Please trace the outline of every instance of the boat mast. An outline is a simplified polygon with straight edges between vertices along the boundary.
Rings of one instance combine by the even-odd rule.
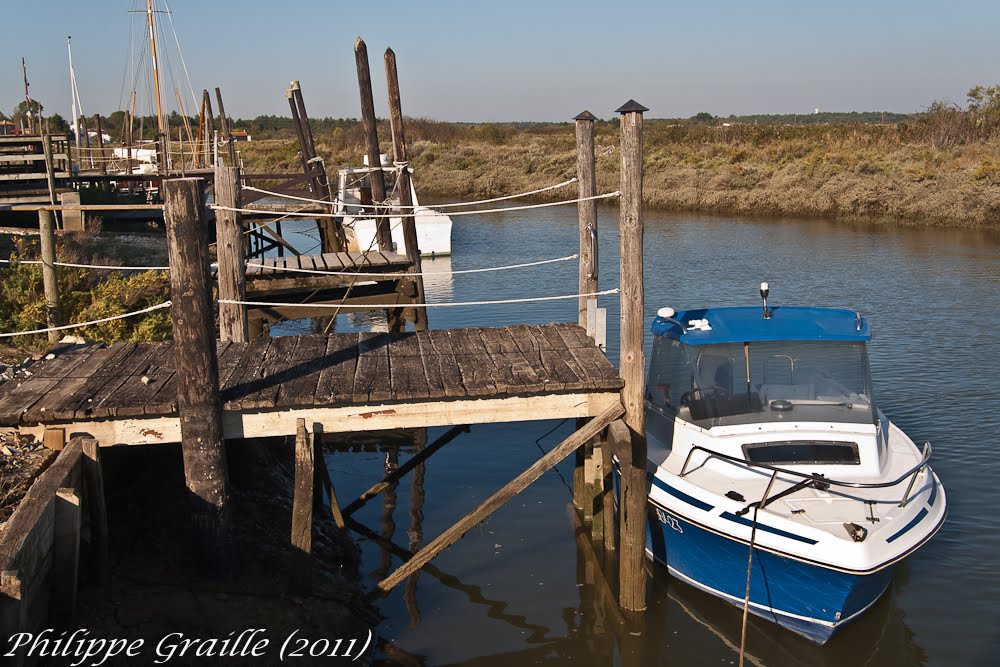
[[[67,36],[67,43],[71,90],[71,96],[72,126],[74,129],[74,138],[78,164],[82,162],[80,154],[80,137],[81,125],[80,121],[81,111],[76,104],[78,98],[72,58],[71,35]]]
[[[159,81],[159,75],[158,60],[156,48],[155,30],[153,16],[152,0],[146,0],[147,8],[147,19],[151,52],[151,57],[153,73],[158,125],[158,132],[163,135],[164,129]]]

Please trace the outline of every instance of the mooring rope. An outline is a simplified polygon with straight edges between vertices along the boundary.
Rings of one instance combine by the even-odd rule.
[[[284,271],[296,273],[348,276],[393,278],[405,278],[419,276],[436,276],[481,273],[518,269],[568,261],[579,258],[578,253],[569,256],[532,262],[510,265],[482,268],[442,271],[427,271],[411,273],[346,272],[336,271],[328,271],[287,267],[280,267],[248,262],[247,266],[252,267],[272,269],[276,271]]]
[[[79,263],[53,262],[52,265],[62,267],[107,270],[130,271],[166,271],[170,270],[170,266],[129,266],[107,265],[77,264]],[[20,260],[0,259],[0,263],[7,264],[22,264],[35,265],[44,264],[43,260]]]
[[[449,217],[493,213],[500,213],[573,204],[590,201],[618,197],[621,193],[617,191],[593,196],[559,201],[502,208],[447,212],[428,210],[422,214],[426,216],[434,216]],[[211,205],[211,209],[252,214],[259,214],[267,211],[260,209],[237,208],[218,205]],[[342,214],[311,213],[305,212],[297,213],[285,212],[284,215],[295,215],[308,218],[342,218]],[[402,214],[365,214],[352,217],[359,219],[392,218],[399,218]]]
[[[169,300],[162,303],[140,310],[87,322],[71,324],[28,331],[4,333],[0,333],[0,338],[17,336],[38,334],[89,326],[106,322],[123,319],[137,315],[148,313],[157,310],[170,307],[173,303]]]
[[[619,293],[619,288],[597,292],[580,294],[537,297],[529,297],[514,299],[464,302],[418,303],[368,304],[332,304],[243,301],[227,299],[220,299],[217,303],[261,307],[286,307],[384,309],[445,307],[492,305],[540,302],[602,296]]]
[[[536,190],[488,199],[474,201],[437,204],[432,205],[433,209],[485,204],[530,196],[561,188],[578,181],[575,177],[568,180]],[[311,203],[329,205],[331,201],[305,198],[266,190],[249,186],[243,186],[243,189],[273,196]],[[423,205],[415,205],[411,206],[395,205],[385,203],[377,206],[397,209],[426,207]],[[343,207],[371,207],[371,205],[353,204],[343,203]]]

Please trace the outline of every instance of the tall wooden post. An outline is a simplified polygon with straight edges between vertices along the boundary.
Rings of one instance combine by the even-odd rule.
[[[206,90],[203,90],[203,106],[205,133],[204,144],[204,164],[214,166],[212,158],[214,150],[214,141],[216,128],[210,93]]]
[[[418,244],[413,206],[413,201],[407,155],[404,122],[402,112],[395,53],[389,47],[385,53],[384,58],[387,82],[394,161],[399,169],[397,181],[402,218],[402,225],[407,258],[411,264],[409,272],[416,274],[412,282],[416,303],[425,303],[425,294],[421,258]],[[427,308],[415,308],[413,317],[415,329],[419,331],[428,330]]]
[[[381,169],[380,153],[373,99],[367,48],[362,38],[358,37],[355,44],[356,66],[359,85],[362,116],[370,172],[369,173],[373,201],[377,204],[383,202],[386,198],[384,175]],[[389,218],[376,217],[376,236],[379,250],[393,251]],[[376,207],[375,214],[380,216],[385,210]]]
[[[621,510],[620,603],[625,610],[640,611],[646,609],[645,543],[647,492],[646,474],[647,448],[645,433],[644,389],[643,236],[642,197],[643,172],[642,153],[642,129],[644,106],[630,100],[616,111],[621,114],[620,237],[620,294],[621,310],[620,333],[620,372],[623,379],[622,402],[626,409],[625,422],[630,431],[629,447],[622,446],[618,453],[622,473],[620,506]]]
[[[104,150],[103,135],[102,124],[100,114],[95,114],[94,117],[96,126],[98,153],[98,158],[100,163],[101,174],[107,174],[107,162]]]
[[[244,247],[242,213],[217,209],[216,214],[216,226],[218,269],[218,292],[220,300],[246,301],[246,263]],[[249,342],[247,305],[219,303],[219,328],[221,341]],[[218,205],[236,209],[241,208],[240,171],[236,166],[218,166],[215,170],[215,198]]]
[[[219,107],[220,127],[221,132],[228,150],[229,162],[229,166],[236,166],[235,146],[232,140],[231,130],[225,110],[220,87],[216,87],[215,91]]]
[[[42,145],[46,168],[47,187],[49,192],[50,202],[53,206],[57,204],[57,199],[55,191],[55,168],[52,145],[51,134],[45,134],[42,138]],[[67,147],[67,155],[70,149]]]
[[[579,234],[580,243],[579,258],[579,290],[581,294],[598,291],[597,258],[597,227],[596,204],[594,200],[578,202]],[[578,196],[582,199],[596,195],[594,136],[594,123],[597,119],[590,111],[584,111],[575,117],[576,124]],[[587,328],[587,298],[580,297],[578,305],[578,323],[582,328]]]
[[[582,201],[578,205],[579,231],[579,294],[596,293],[598,284],[596,261],[596,231],[597,227],[595,201]],[[587,110],[575,116],[576,125],[578,186],[580,199],[596,195],[594,143],[594,122],[597,118]],[[586,486],[586,474],[587,460],[592,456],[592,448],[588,445],[577,450],[575,457],[574,476],[574,503],[577,508],[584,510],[585,518],[588,518]],[[578,323],[582,328],[587,329],[588,298],[580,297],[578,305]],[[578,420],[576,428],[579,428],[582,420]]]
[[[48,327],[56,327],[61,325],[60,300],[56,263],[55,237],[54,239],[55,216],[51,210],[39,210],[39,226],[41,238],[41,247],[43,282],[46,304],[46,319]],[[59,331],[49,331],[47,335],[49,344],[60,341],[61,335]]]
[[[133,171],[132,164],[133,151],[132,146],[132,119],[130,111],[125,111],[125,121],[126,125],[125,130],[126,154],[126,174],[131,175]],[[130,178],[127,182],[129,183],[128,189],[130,193],[132,190],[132,182]]]
[[[157,138],[157,144],[159,156],[158,163],[158,172],[162,175],[168,175],[170,168],[170,158],[168,150],[168,138],[166,133],[160,133]]]
[[[203,196],[201,179],[164,179],[163,186],[171,287],[173,334],[183,459],[186,482],[190,495],[192,520],[207,569],[219,575],[231,573],[233,556],[229,500],[230,494],[222,426],[222,408],[220,400],[209,265],[207,228],[203,223]]]
[[[329,212],[334,213],[333,199],[325,167],[317,155],[300,83],[296,80],[291,82],[290,87],[286,92],[290,107],[293,122],[301,148],[301,157],[304,173],[309,176],[312,190],[318,199],[330,199]],[[323,253],[342,252],[341,235],[337,220],[329,217],[319,217],[317,223]]]

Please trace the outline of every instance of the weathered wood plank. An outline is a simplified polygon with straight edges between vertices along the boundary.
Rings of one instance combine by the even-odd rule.
[[[390,382],[390,374],[388,350],[389,337],[387,333],[364,332],[359,335],[359,352],[357,369],[355,374],[353,400],[359,403],[374,402],[390,400],[392,396]]]
[[[251,342],[229,377],[221,387],[221,399],[225,409],[237,409],[236,404],[243,397],[249,393],[249,384],[253,382],[257,376],[263,362],[273,341],[271,338],[258,338]]]
[[[81,417],[91,416],[96,417],[114,416],[114,412],[107,406],[114,396],[126,382],[133,378],[141,378],[148,367],[150,361],[156,354],[160,347],[160,343],[142,343],[137,346],[127,361],[123,361],[117,368],[112,369],[113,375],[109,380],[94,396],[92,400],[83,408]]]
[[[75,372],[86,374],[87,370],[77,371],[94,353],[103,348],[103,344],[88,344],[77,349],[69,349],[58,352],[55,359],[40,362],[29,369],[33,374],[27,381],[12,381],[3,385],[3,394],[0,398],[0,425],[16,425],[22,418],[22,414],[31,411],[36,404],[42,402],[40,407],[46,407],[44,401],[53,388],[67,384],[66,378]]]
[[[441,382],[446,396],[450,398],[464,397],[469,395],[463,382],[460,367],[451,345],[444,331],[429,331],[426,338],[422,337],[418,338],[422,353],[436,360],[440,371]]]
[[[317,404],[331,404],[338,405],[351,402],[354,394],[353,390],[359,351],[358,344],[359,334],[336,334],[329,336],[326,350],[324,367],[321,371],[315,392],[314,399]]]
[[[430,341],[430,333],[426,330],[416,332],[414,338],[417,343],[424,374],[429,399],[437,399],[444,398],[448,395],[443,382],[441,366]]]
[[[153,352],[149,355],[140,371],[131,375],[118,388],[104,400],[103,407],[110,416],[117,417],[137,416],[144,414],[144,406],[163,386],[166,381],[175,371],[173,360],[173,345],[172,340],[153,344]]]
[[[288,378],[280,385],[275,404],[278,407],[294,406],[315,401],[316,389],[323,369],[329,361],[325,354],[329,337],[321,335],[308,335],[299,337],[299,344],[296,350],[297,365],[289,368],[287,372]]]
[[[112,376],[110,371],[122,361],[127,360],[136,347],[137,343],[124,343],[107,347],[92,354],[88,360],[76,370],[73,377],[66,379],[46,401],[45,409],[46,419],[73,419],[77,410],[81,410],[94,395]],[[40,412],[44,405],[35,406]]]
[[[235,409],[247,410],[273,407],[285,370],[294,357],[299,341],[299,337],[274,337],[258,369],[251,379],[244,379],[239,392],[239,398],[232,398],[227,404],[227,409],[231,406]]]
[[[420,349],[415,331],[390,335],[389,356],[391,391],[394,400],[423,400],[430,397],[426,373],[420,356]]]

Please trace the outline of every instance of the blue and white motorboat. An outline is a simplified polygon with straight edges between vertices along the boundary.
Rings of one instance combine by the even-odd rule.
[[[649,490],[648,554],[667,567],[673,576],[822,644],[841,626],[862,614],[888,589],[895,567],[929,540],[944,523],[947,499],[939,480],[929,466],[930,443],[919,448],[878,409],[872,389],[866,347],[872,336],[867,320],[854,311],[806,307],[767,307],[767,283],[761,285],[763,307],[732,307],[679,311],[663,307],[652,324],[654,340],[646,391]]]

